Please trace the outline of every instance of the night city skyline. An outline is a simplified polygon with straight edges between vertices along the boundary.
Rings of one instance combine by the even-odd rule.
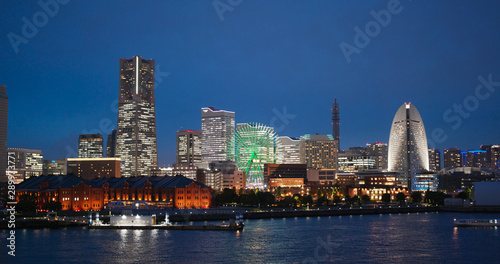
[[[200,108],[209,107],[235,112],[236,123],[258,122],[275,127],[279,136],[299,137],[305,134],[332,134],[331,106],[336,96],[340,107],[340,131],[342,148],[360,146],[377,141],[388,143],[391,121],[398,107],[405,102],[411,102],[417,106],[424,122],[428,139],[437,131],[433,147],[441,149],[456,147],[466,150],[476,150],[482,144],[496,144],[500,143],[498,92],[500,73],[498,69],[500,36],[496,33],[500,18],[495,13],[500,4],[494,1],[454,4],[450,1],[432,2],[399,1],[399,5],[390,6],[387,1],[355,3],[321,2],[275,2],[245,1],[222,14],[218,13],[212,2],[158,2],[143,7],[126,1],[119,6],[109,3],[96,3],[92,6],[72,1],[59,7],[26,43],[12,45],[8,36],[10,32],[23,37],[24,16],[30,21],[43,7],[30,3],[4,3],[4,16],[0,17],[3,50],[1,85],[6,85],[9,98],[8,147],[41,149],[46,159],[66,158],[70,154],[67,145],[76,153],[79,134],[100,133],[105,136],[116,128],[120,57],[128,59],[136,55],[156,61],[155,91],[159,166],[175,163],[176,132],[185,129],[201,130]],[[342,49],[347,45],[358,51],[346,56]],[[284,112],[290,116],[286,123],[279,118]],[[373,22],[382,19],[377,31]],[[355,27],[363,30],[359,39]]]

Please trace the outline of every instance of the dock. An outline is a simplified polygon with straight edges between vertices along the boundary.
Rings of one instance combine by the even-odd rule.
[[[166,230],[194,230],[217,231],[236,231],[243,230],[243,225],[205,225],[201,226],[193,225],[160,225],[138,226],[122,226],[100,225],[89,225],[88,228],[91,229],[119,229],[142,230],[151,230],[155,229]]]

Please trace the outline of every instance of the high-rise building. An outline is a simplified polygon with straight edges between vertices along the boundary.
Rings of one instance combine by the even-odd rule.
[[[444,149],[443,153],[444,167],[445,168],[458,167],[462,167],[464,166],[462,156],[462,152],[460,149],[456,148],[451,148],[447,149]]]
[[[439,149],[433,148],[432,148],[428,150],[429,152],[429,169],[432,171],[437,172],[441,170],[441,160],[440,153]]]
[[[112,130],[112,134],[108,134],[106,148],[106,156],[109,157],[115,157],[116,141],[116,130]]]
[[[115,156],[121,158],[122,164],[121,172],[123,177],[138,176],[148,176],[153,174],[157,170],[158,164],[157,139],[155,111],[155,60],[146,60],[138,56],[129,59],[120,59],[119,99],[118,104],[118,116],[116,138],[116,148]]]
[[[332,124],[333,128],[332,135],[334,140],[337,141],[337,152],[339,152],[340,148],[340,121],[339,108],[339,104],[337,103],[337,99],[335,96],[335,100],[333,105],[332,106]]]
[[[374,144],[368,143],[366,145],[366,151],[367,155],[373,157],[375,160],[375,168],[379,170],[387,170],[388,148],[387,143],[377,142],[372,143]]]
[[[424,125],[421,117],[416,107],[410,103],[404,103],[395,114],[391,127],[388,150],[388,171],[400,172],[398,179],[398,184],[403,187],[407,187],[411,193],[412,187],[412,178],[418,174],[429,170],[429,161],[427,139]]]
[[[177,165],[191,166],[199,164],[201,161],[201,132],[197,130],[182,130],[177,132]]]
[[[335,141],[332,135],[310,135],[308,134],[301,137],[300,148],[300,153],[301,157],[300,162],[302,164],[307,164],[307,169],[336,169],[337,165],[337,141]]]
[[[8,181],[6,173],[8,163],[7,154],[7,131],[8,125],[7,127],[8,117],[8,97],[6,93],[6,86],[0,85],[0,183],[4,183]],[[3,193],[3,187],[5,186],[0,186]]]
[[[277,155],[278,155],[276,163],[281,164],[300,164],[300,138],[293,138],[285,136],[282,136],[275,139],[281,143],[276,144],[278,148],[277,151]]]
[[[8,148],[7,150],[9,165],[9,173],[15,177],[14,182],[17,184],[31,177],[41,176],[43,172],[43,155],[41,150],[26,149],[18,148]]]
[[[81,158],[102,158],[103,156],[103,138],[101,134],[84,134],[79,136],[78,151],[78,157]]]
[[[466,156],[466,166],[469,167],[490,168],[489,164],[487,164],[487,151],[483,150],[475,150],[471,151],[467,151]]]
[[[234,161],[235,147],[235,113],[233,112],[222,110],[218,110],[212,107],[201,108],[201,133],[202,135],[201,140],[202,162],[225,161],[230,160]]]

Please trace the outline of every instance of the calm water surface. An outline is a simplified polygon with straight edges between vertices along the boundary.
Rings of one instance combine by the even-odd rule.
[[[500,214],[421,213],[410,214],[374,215],[247,220],[245,230],[241,232],[206,231],[144,230],[91,230],[84,228],[21,230],[16,230],[16,257],[7,256],[6,242],[7,230],[0,231],[3,246],[0,262],[7,263],[328,263],[332,262],[343,263],[500,263],[500,241],[498,228],[454,228],[453,218],[500,218]]]

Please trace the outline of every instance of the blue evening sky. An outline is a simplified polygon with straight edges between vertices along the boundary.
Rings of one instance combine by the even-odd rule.
[[[78,135],[84,133],[108,133],[116,126],[119,59],[136,55],[156,60],[156,105],[159,160],[161,166],[175,162],[175,145],[176,131],[182,129],[201,129],[201,107],[211,106],[236,112],[236,123],[259,122],[277,127],[280,135],[299,137],[304,134],[328,134],[332,132],[330,108],[335,96],[339,100],[341,112],[341,147],[345,148],[377,141],[388,142],[391,122],[399,106],[405,102],[412,102],[420,111],[428,136],[437,148],[459,147],[465,150],[478,149],[480,144],[500,144],[500,1],[292,1],[235,0],[197,1],[59,1],[68,3],[46,11],[35,1],[3,1],[1,7],[0,26],[0,84],[6,85],[9,98],[9,121],[8,146],[41,149],[47,159],[59,159],[75,155]],[[38,24],[33,33],[25,22]],[[348,48],[347,60],[340,44]],[[379,13],[381,22],[377,22],[372,13]],[[284,107],[289,118],[282,119]],[[355,26],[363,33],[356,33]]]

